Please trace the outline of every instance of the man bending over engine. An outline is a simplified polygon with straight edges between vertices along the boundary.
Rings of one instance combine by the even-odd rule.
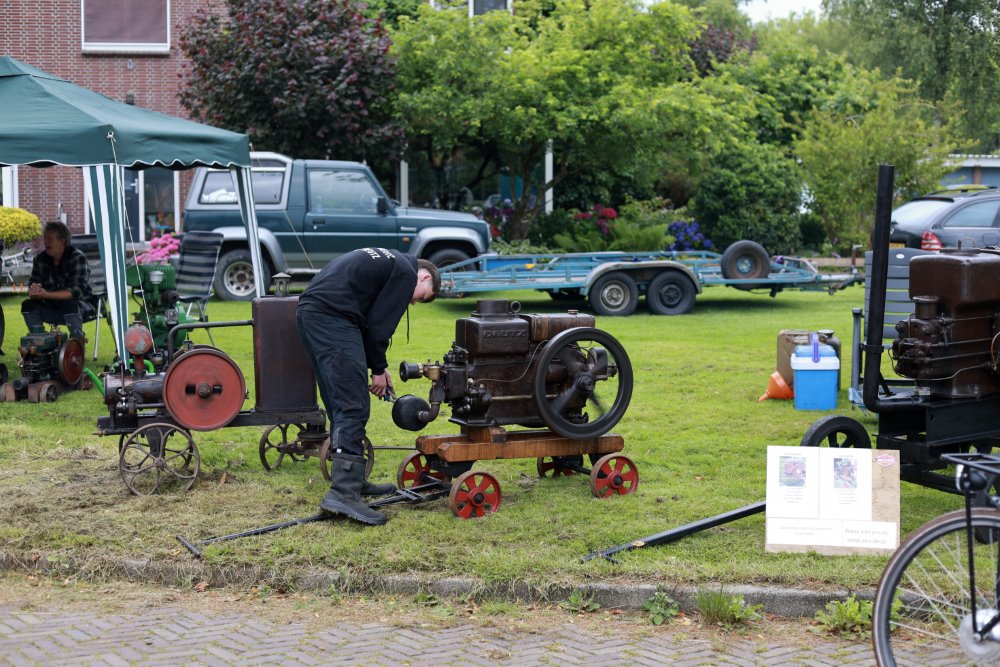
[[[94,314],[94,308],[87,300],[92,296],[89,265],[83,252],[71,245],[70,234],[66,225],[60,222],[47,222],[44,227],[43,236],[45,251],[35,256],[29,282],[29,299],[23,301],[21,309],[24,320],[30,331],[32,327],[39,327],[46,323],[67,325],[71,337],[84,341],[83,322]]]
[[[385,515],[369,507],[360,497],[383,495],[396,490],[392,484],[369,484],[364,475],[363,439],[370,412],[369,391],[380,399],[392,390],[392,380],[387,368],[386,353],[391,337],[409,304],[430,302],[437,296],[442,281],[435,265],[398,251],[381,248],[364,248],[344,254],[331,262],[313,278],[299,299],[296,316],[300,338],[312,361],[324,405],[330,420],[330,447],[332,462],[331,487],[321,502],[321,509],[370,525],[383,525],[387,520]],[[368,384],[368,368],[372,373]]]

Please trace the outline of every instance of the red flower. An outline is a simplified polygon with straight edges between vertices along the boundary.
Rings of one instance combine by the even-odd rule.
[[[612,208],[608,207],[603,209],[603,217],[610,220],[616,219],[618,216],[617,211]]]

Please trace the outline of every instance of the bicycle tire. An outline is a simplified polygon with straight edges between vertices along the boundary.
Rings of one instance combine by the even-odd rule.
[[[966,522],[965,510],[945,514],[925,524],[906,539],[889,560],[881,578],[875,598],[872,620],[872,633],[876,662],[882,667],[895,667],[898,654],[911,657],[903,664],[926,664],[929,651],[933,651],[935,664],[982,664],[985,660],[995,665],[1000,659],[1000,641],[989,641],[979,644],[972,642]],[[990,538],[985,544],[974,539],[975,587],[977,591],[977,615],[988,609],[991,616],[997,609],[998,550],[1000,530],[1000,511],[975,508],[972,512],[973,529]],[[894,619],[892,606],[898,595],[900,603]],[[992,639],[1000,639],[1000,631],[993,629]]]

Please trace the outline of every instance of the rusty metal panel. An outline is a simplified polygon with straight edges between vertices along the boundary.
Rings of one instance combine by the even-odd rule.
[[[564,314],[525,314],[520,316],[529,322],[530,336],[530,342],[534,343],[549,340],[559,333],[572,328],[583,327],[595,327],[595,317],[590,314],[583,314],[572,310]]]
[[[252,303],[252,315],[253,319],[256,409],[264,411],[311,409],[318,409],[315,377],[311,361],[302,344],[298,334],[295,314],[299,296],[281,297],[255,298]]]
[[[526,354],[529,348],[528,323],[510,309],[510,303],[505,300],[479,300],[476,309],[470,317],[456,320],[456,344],[465,349],[472,355],[506,355],[510,354],[521,355]]]

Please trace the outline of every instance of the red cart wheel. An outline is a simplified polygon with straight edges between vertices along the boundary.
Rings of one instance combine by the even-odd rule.
[[[306,427],[299,424],[283,424],[279,423],[272,426],[263,432],[259,442],[259,458],[265,470],[270,471],[280,468],[286,457],[293,462],[298,462],[306,459],[301,450],[301,446],[298,442],[297,433]],[[297,429],[290,439],[289,430],[293,426]]]
[[[574,470],[560,466],[554,457],[538,457],[536,460],[536,469],[539,476],[543,478],[547,477],[566,476],[570,476],[576,474]]]
[[[597,461],[591,471],[589,483],[594,497],[604,498],[614,495],[626,495],[634,492],[639,484],[639,478],[638,471],[633,461],[626,456],[619,454],[608,454]]]
[[[400,464],[397,471],[397,486],[400,488],[409,488],[424,484],[424,482],[421,475],[426,474],[433,478],[444,481],[448,478],[443,472],[431,469],[429,461],[421,452],[415,452],[405,458]]]
[[[456,516],[463,519],[482,516],[498,511],[502,500],[500,486],[496,479],[488,473],[476,471],[469,471],[462,474],[453,482],[449,497],[449,507]]]

